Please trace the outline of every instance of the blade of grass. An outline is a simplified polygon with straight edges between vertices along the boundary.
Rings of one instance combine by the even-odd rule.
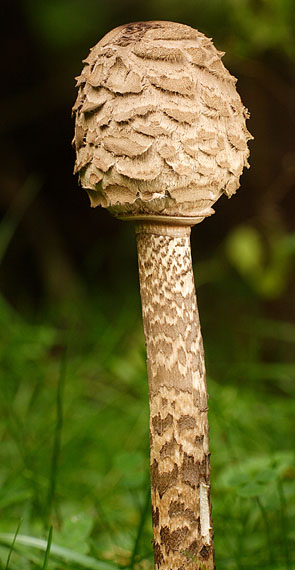
[[[288,531],[287,510],[286,498],[285,497],[283,485],[281,479],[278,479],[277,485],[280,503],[281,527],[282,544],[284,553],[285,561],[285,566],[286,570],[288,570],[290,566],[290,559],[288,539]]]
[[[271,535],[269,522],[267,512],[260,498],[258,497],[255,498],[262,516],[265,528],[267,541],[268,545],[268,549],[269,561],[270,565],[272,565],[274,561],[273,550]]]
[[[51,545],[50,552],[52,556],[59,558],[67,562],[71,562],[80,566],[88,570],[118,570],[119,566],[111,562],[95,559],[86,555],[79,553],[67,548],[56,545],[52,542]],[[48,545],[48,541],[25,535],[17,535],[15,542],[17,546],[25,546],[46,552]],[[0,533],[0,544],[8,545],[10,546],[11,542],[14,538],[14,535],[9,533]]]
[[[43,563],[42,570],[46,570],[47,569],[50,552],[52,542],[52,538],[53,528],[51,525],[49,532],[47,543],[47,547],[45,553],[44,561]]]
[[[148,484],[148,491],[146,495],[145,501],[141,512],[141,515],[137,531],[136,539],[135,540],[131,557],[130,562],[130,568],[133,569],[138,551],[139,547],[140,540],[143,532],[144,527],[149,511],[151,499],[150,491],[150,487]]]
[[[63,408],[64,390],[67,365],[67,350],[65,347],[60,364],[60,370],[57,389],[56,402],[56,423],[55,427],[53,447],[51,463],[49,484],[46,508],[46,521],[49,522],[55,499],[58,473],[58,469],[61,447],[61,443],[63,423]]]
[[[42,187],[42,180],[34,173],[29,176],[16,196],[12,201],[0,225],[0,264],[4,257],[10,242],[17,228],[25,213]]]
[[[6,570],[10,569],[9,568],[10,559],[12,554],[17,537],[19,532],[22,521],[23,520],[20,520],[16,529],[10,548],[6,564],[5,569]]]

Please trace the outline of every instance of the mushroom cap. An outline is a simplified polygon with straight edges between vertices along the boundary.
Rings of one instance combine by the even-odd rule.
[[[221,58],[225,53],[218,51],[205,35],[186,25],[169,22],[154,21],[128,24],[117,28],[105,35],[90,51],[81,74],[77,79],[79,90],[73,110],[76,118],[74,144],[77,155],[74,172],[78,172],[80,183],[88,192],[92,206],[102,205],[116,215],[136,218],[160,216],[194,218],[196,222],[213,213],[212,206],[223,192],[229,197],[236,192],[244,166],[249,167],[247,141],[252,138],[246,127],[247,110],[243,105],[235,87],[236,80],[223,65]]]

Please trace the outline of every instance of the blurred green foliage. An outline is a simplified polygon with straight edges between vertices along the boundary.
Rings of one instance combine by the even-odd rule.
[[[29,24],[37,38],[41,38],[47,46],[55,51],[71,49],[73,45],[82,43],[89,40],[87,39],[95,32],[98,36],[103,33],[104,25],[103,15],[105,11],[101,9],[100,3],[92,0],[80,1],[82,0],[44,0],[40,3],[33,0],[27,0],[24,5]]]
[[[266,298],[275,298],[283,294],[291,272],[295,253],[295,234],[285,235],[278,235],[274,232],[270,235],[267,243],[264,242],[263,237],[253,226],[237,226],[228,236],[226,246],[227,254],[230,261],[240,274],[249,282],[259,295]]]
[[[134,2],[127,2],[119,16],[121,24],[141,18],[160,19],[184,22],[198,28],[206,33],[214,31],[215,41],[225,43],[232,52],[243,57],[250,57],[269,50],[275,50],[290,58],[295,55],[294,34],[294,4],[292,0],[209,0],[183,0],[180,4],[179,0],[152,0],[147,7]],[[54,50],[69,49],[76,44],[82,44],[93,36],[96,42],[104,31],[107,24],[119,12],[116,0],[104,4],[101,0],[44,0],[40,2],[25,0],[24,4],[29,23],[37,37],[42,38],[49,48]]]

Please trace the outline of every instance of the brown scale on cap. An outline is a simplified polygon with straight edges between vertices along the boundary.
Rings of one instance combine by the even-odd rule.
[[[196,222],[213,213],[212,206],[223,192],[230,197],[239,188],[239,179],[249,155],[247,142],[251,137],[245,125],[248,114],[235,88],[236,79],[226,70],[221,60],[223,53],[216,50],[210,39],[188,26],[171,22],[140,22],[119,27],[109,33],[92,48],[77,82],[79,93],[73,109],[76,116],[76,129],[74,141],[77,157],[75,168],[82,186],[88,191],[92,206],[100,205],[121,216],[159,215],[168,216],[194,217]]]

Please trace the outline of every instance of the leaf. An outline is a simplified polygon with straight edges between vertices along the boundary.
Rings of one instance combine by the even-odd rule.
[[[247,473],[235,471],[230,477],[228,483],[233,486],[241,486],[247,484],[249,480],[249,476]]]
[[[42,570],[47,570],[48,563],[50,552],[52,541],[52,534],[53,528],[51,525],[49,532],[47,543],[47,547],[45,553],[44,561],[43,563]]]
[[[270,468],[262,471],[258,472],[255,478],[256,483],[268,483],[274,481],[278,479],[278,474],[276,470]]]
[[[80,553],[87,554],[89,548],[87,542],[87,540],[91,532],[93,523],[93,519],[89,516],[84,513],[76,514],[65,520],[62,530],[55,533],[56,538],[61,546],[68,548],[73,548]]]
[[[257,497],[261,495],[263,491],[263,486],[258,484],[254,482],[250,482],[250,483],[244,486],[237,489],[237,493],[240,497],[247,498],[252,498]]]
[[[14,547],[18,534],[21,524],[22,521],[20,520],[15,532],[10,548],[6,564],[5,569],[6,570],[10,569],[9,568],[9,564],[10,560]]]
[[[118,569],[118,566],[109,562],[97,560],[93,558],[63,547],[53,544],[51,546],[51,554],[59,558],[63,559],[63,561],[76,563],[82,567],[91,570],[111,570]],[[18,535],[15,541],[16,544],[31,547],[46,552],[49,543],[45,540],[25,535]],[[0,543],[10,545],[15,535],[8,533],[0,533]]]
[[[261,269],[264,255],[263,248],[260,236],[256,229],[249,226],[243,226],[241,225],[234,229],[228,236],[226,244],[226,252],[231,262],[238,271],[244,275],[248,275]]]

